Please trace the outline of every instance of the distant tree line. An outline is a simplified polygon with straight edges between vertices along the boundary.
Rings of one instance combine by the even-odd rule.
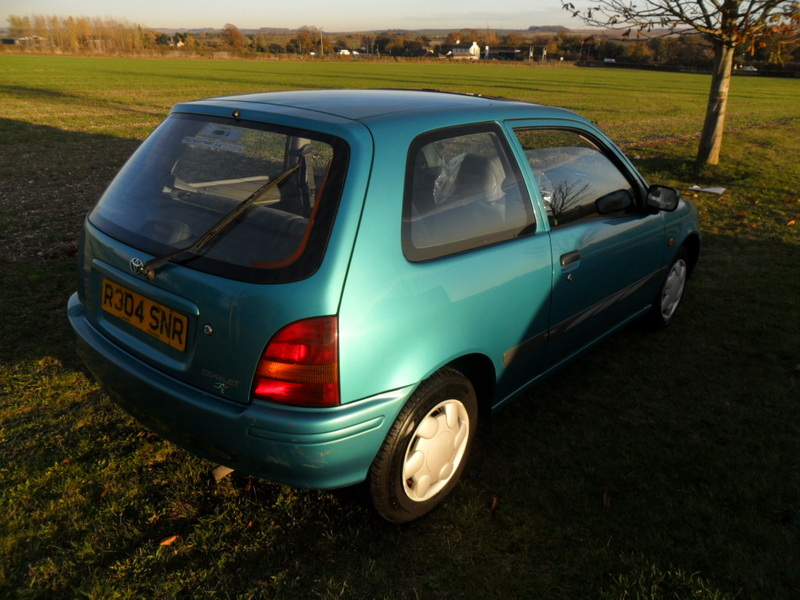
[[[244,33],[235,25],[227,24],[220,30],[214,30],[168,34],[124,21],[105,18],[12,15],[8,18],[9,24],[6,43],[35,47],[41,50],[75,53],[133,53],[150,51],[201,54],[224,52],[245,57],[267,54],[282,55],[328,55],[346,51],[352,54],[402,57],[445,56],[456,44],[476,42],[482,50],[487,47],[515,49],[516,53],[503,55],[521,60],[561,60],[583,62],[614,62],[626,64],[679,66],[705,69],[711,66],[714,56],[710,45],[697,35],[673,35],[644,40],[630,39],[626,36],[609,37],[599,33],[593,35],[577,34],[563,27],[535,28],[499,34],[489,29],[461,29],[438,38],[412,31],[397,30],[369,33],[328,34],[313,26],[304,26],[294,30],[259,30],[253,33]],[[739,65],[768,65],[773,49],[765,45],[753,53],[736,57]],[[800,70],[800,49],[796,46],[782,53],[783,64],[771,67]]]
[[[102,18],[46,16],[39,15],[21,17],[12,14],[8,19],[9,25],[6,40],[13,40],[20,45],[54,49],[69,52],[91,51],[110,52],[124,52],[137,51],[158,44],[158,33],[146,30],[139,26],[112,19]]]

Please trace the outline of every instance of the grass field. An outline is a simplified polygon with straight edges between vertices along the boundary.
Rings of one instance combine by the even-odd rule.
[[[693,163],[709,82],[708,76],[618,70],[426,63],[184,61],[0,55],[0,364],[0,598],[415,598],[634,599],[785,599],[797,596],[800,577],[800,81],[745,77],[734,79],[721,167],[698,171]],[[442,507],[422,521],[401,528],[377,520],[356,490],[321,492],[298,490],[240,476],[209,484],[209,465],[149,433],[112,404],[80,367],[65,317],[65,303],[73,288],[76,245],[83,216],[125,159],[175,102],[226,93],[322,87],[414,87],[498,95],[567,106],[597,120],[627,151],[650,180],[678,186],[725,186],[725,195],[696,194],[704,232],[704,252],[677,321],[666,331],[647,335],[634,328],[621,332],[484,424],[466,478]]]

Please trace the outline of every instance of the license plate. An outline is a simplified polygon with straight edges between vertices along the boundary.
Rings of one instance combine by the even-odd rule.
[[[185,351],[188,328],[188,317],[110,280],[104,279],[102,283],[102,309],[166,344],[180,351]]]

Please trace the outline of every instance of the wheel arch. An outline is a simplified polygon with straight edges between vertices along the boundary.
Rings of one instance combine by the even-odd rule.
[[[700,239],[698,234],[693,233],[684,240],[682,247],[686,249],[688,256],[688,265],[689,275],[691,275],[699,261],[700,249]]]
[[[470,381],[475,391],[481,415],[485,416],[490,412],[496,386],[496,372],[493,364],[487,355],[480,354],[468,354],[460,357],[450,362],[447,366],[459,372]]]

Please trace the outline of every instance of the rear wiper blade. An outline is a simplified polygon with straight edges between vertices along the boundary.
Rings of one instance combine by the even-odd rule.
[[[300,169],[306,155],[311,152],[311,145],[306,145],[299,152],[300,156],[297,163],[253,192],[252,194],[237,205],[189,246],[174,251],[162,256],[151,259],[135,270],[135,274],[144,274],[150,281],[154,278],[156,269],[172,259],[185,253],[202,254],[209,245],[240,216],[262,196],[275,187],[285,182]]]

